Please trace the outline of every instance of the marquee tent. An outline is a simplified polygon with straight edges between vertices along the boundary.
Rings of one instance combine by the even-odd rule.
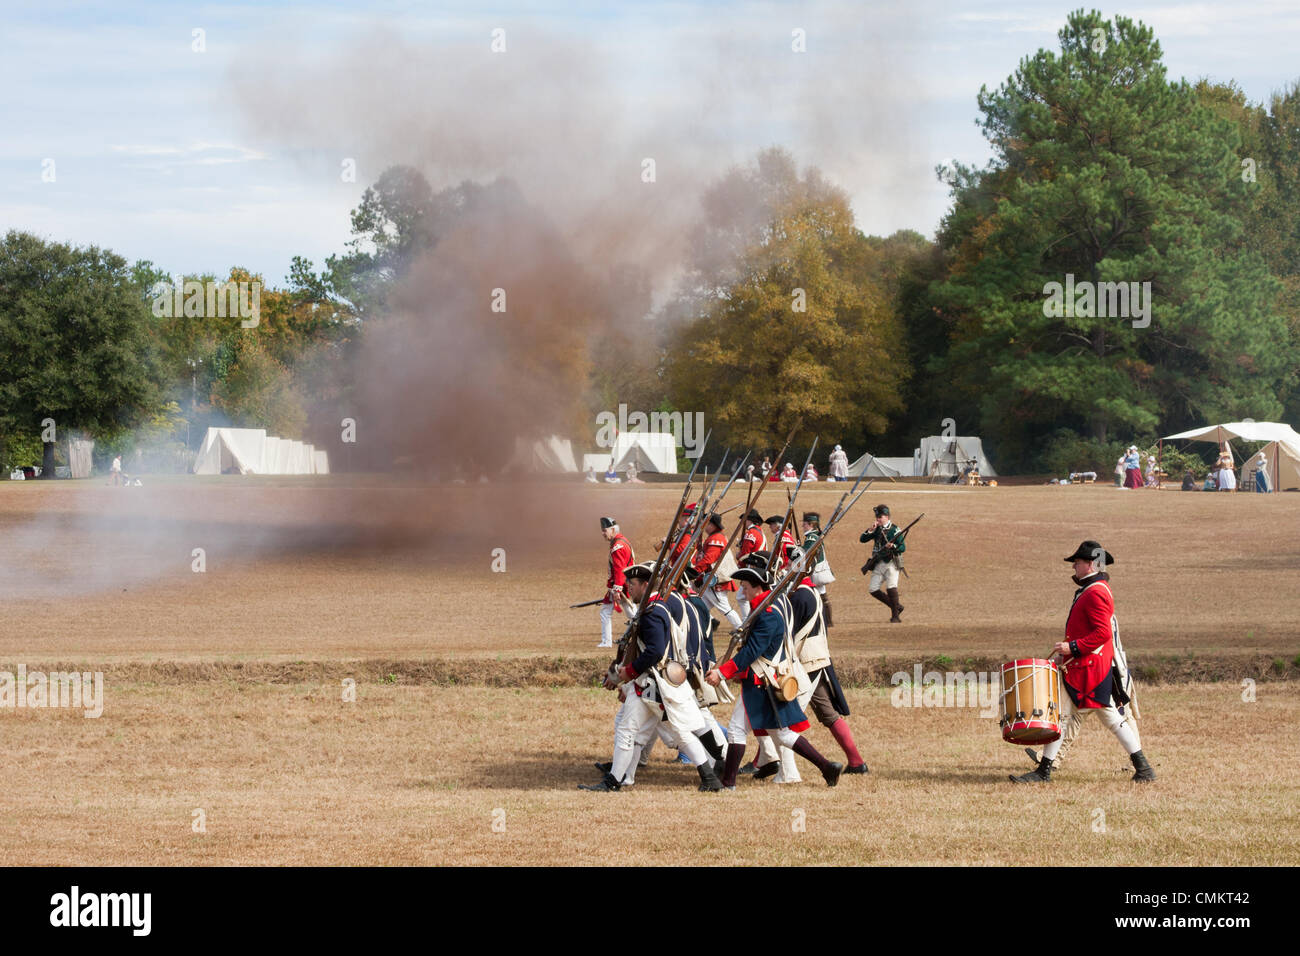
[[[677,474],[677,440],[671,433],[629,431],[616,436],[610,452],[615,471],[624,471],[629,464],[634,464],[639,472],[651,472],[669,474]]]
[[[1267,461],[1269,485],[1274,490],[1300,489],[1300,435],[1287,423],[1239,421],[1201,427],[1161,438],[1161,442],[1178,440],[1215,442],[1224,445],[1235,439],[1251,442],[1267,442],[1264,451]]]
[[[510,466],[532,472],[559,473],[578,472],[570,440],[552,436],[534,442],[523,438],[517,438],[515,454]]]
[[[208,475],[233,473],[259,475],[282,474],[328,474],[328,454],[300,441],[267,436],[264,429],[208,428],[192,469],[194,474]]]
[[[848,465],[848,475],[850,479],[855,479],[863,474],[863,468],[867,469],[865,473],[867,477],[886,477],[892,480],[898,477],[912,476],[913,460],[909,458],[877,458],[867,454]]]
[[[981,477],[996,477],[996,472],[984,454],[981,439],[977,437],[954,437],[930,436],[921,439],[920,447],[915,450],[913,461],[913,475],[925,477],[956,477],[971,464],[977,467]]]

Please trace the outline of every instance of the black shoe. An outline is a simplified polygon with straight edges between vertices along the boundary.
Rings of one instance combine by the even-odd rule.
[[[756,767],[755,763],[751,761],[750,763],[746,764],[739,768],[738,774],[745,775],[756,773]]]
[[[698,791],[702,792],[718,792],[723,789],[723,785],[712,767],[707,763],[701,765],[697,768],[701,781]]]
[[[602,774],[610,773],[612,770],[612,762],[598,762],[594,764],[595,768],[602,772]]]
[[[841,763],[835,762],[830,762],[827,767],[822,773],[824,779],[829,787],[835,787],[844,771],[844,767]]]
[[[753,773],[756,780],[763,779],[773,776],[777,773],[780,767],[780,760],[774,760],[757,768]]]
[[[1154,781],[1156,777],[1154,770],[1141,750],[1140,750],[1129,756],[1136,772],[1131,779],[1136,782],[1145,782]]]
[[[1019,776],[1013,775],[1009,775],[1010,781],[1014,783],[1041,783],[1050,782],[1051,769],[1051,761],[1044,757],[1040,761],[1038,767],[1033,771]]]
[[[865,775],[869,773],[868,767],[865,762],[859,765],[850,765],[843,770],[843,773],[847,775]]]
[[[581,784],[578,788],[585,791],[602,792],[614,792],[619,791],[622,787],[620,783],[613,778],[612,774],[606,773],[599,783],[593,785]]]

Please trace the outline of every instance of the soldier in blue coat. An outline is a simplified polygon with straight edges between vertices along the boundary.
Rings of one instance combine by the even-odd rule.
[[[786,637],[791,617],[788,600],[780,596],[757,617],[737,655],[707,673],[706,680],[715,686],[723,680],[739,680],[742,686],[742,697],[734,711],[728,731],[729,745],[721,784],[728,789],[735,789],[736,775],[744,753],[748,729],[758,736],[772,736],[780,746],[788,748],[817,766],[828,786],[836,786],[844,765],[826,759],[800,733],[811,726],[796,701],[781,701],[757,672],[785,659]],[[754,568],[742,568],[732,575],[752,607],[756,608],[769,594],[770,582],[766,571]]]

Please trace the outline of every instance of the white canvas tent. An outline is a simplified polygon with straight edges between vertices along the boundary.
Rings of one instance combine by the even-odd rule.
[[[921,439],[920,447],[915,450],[913,460],[913,474],[922,477],[956,477],[970,465],[976,466],[982,477],[996,477],[996,472],[984,454],[981,439],[973,436],[957,437],[930,436]]]
[[[571,441],[555,436],[535,441],[517,438],[515,454],[510,465],[532,472],[559,473],[578,472],[578,467],[573,454]]]
[[[94,440],[85,440],[71,439],[69,443],[68,459],[70,478],[89,478],[92,470],[92,455],[94,444]]]
[[[1300,434],[1286,423],[1238,421],[1206,426],[1162,438],[1161,442],[1178,440],[1215,442],[1229,445],[1232,439],[1251,442],[1268,442],[1264,449],[1267,462],[1269,485],[1274,490],[1300,489]]]
[[[285,475],[328,474],[328,454],[300,441],[267,436],[264,429],[208,428],[192,469],[194,474],[209,475],[233,473],[259,475]]]
[[[628,431],[616,436],[610,452],[615,471],[624,471],[629,464],[634,464],[639,472],[651,472],[667,474],[677,474],[677,440],[671,433]]]
[[[909,458],[874,458],[869,453],[848,465],[848,476],[853,480],[862,475],[865,467],[867,477],[882,477],[892,479],[912,475],[913,460]]]

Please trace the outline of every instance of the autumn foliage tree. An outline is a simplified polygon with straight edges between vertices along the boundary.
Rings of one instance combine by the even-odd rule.
[[[813,169],[800,174],[788,152],[769,148],[748,167],[734,169],[705,194],[703,220],[692,240],[692,260],[680,293],[665,315],[674,325],[664,364],[671,400],[679,410],[704,412],[718,439],[735,447],[768,448],[801,421],[801,432],[833,443],[847,433],[881,433],[900,406],[899,390],[907,369],[899,323],[872,275],[879,254],[855,227],[847,196]]]

